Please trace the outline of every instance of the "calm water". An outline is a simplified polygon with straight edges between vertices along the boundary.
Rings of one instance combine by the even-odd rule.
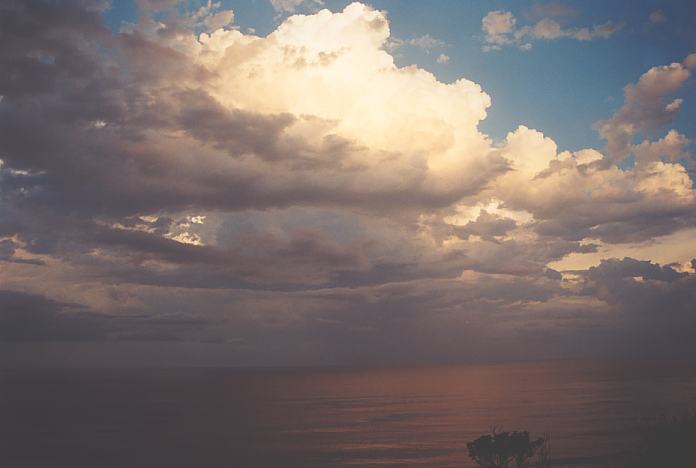
[[[291,371],[246,371],[217,369],[123,370],[22,370],[0,371],[0,467],[83,468],[208,468],[304,467],[471,467],[466,452],[466,442],[494,427],[552,433],[552,452],[557,466],[602,466],[603,460],[633,443],[638,424],[662,415],[681,414],[696,407],[696,365],[692,363],[614,363],[559,361],[538,363],[469,365],[441,368],[393,370]]]

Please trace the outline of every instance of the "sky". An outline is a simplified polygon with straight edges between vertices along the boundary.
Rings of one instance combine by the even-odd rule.
[[[370,3],[324,0],[171,1],[4,1],[0,7],[0,367],[413,365],[525,359],[696,356],[696,166],[693,155],[696,132],[696,6],[687,1],[454,1],[381,0]]]

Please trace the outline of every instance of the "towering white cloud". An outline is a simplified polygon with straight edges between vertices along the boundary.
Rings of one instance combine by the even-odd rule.
[[[301,173],[302,179],[292,183],[305,184],[308,179],[319,189],[342,191],[392,192],[409,190],[426,198],[455,199],[478,189],[490,175],[501,169],[501,161],[490,155],[490,141],[476,127],[485,116],[491,98],[476,84],[463,78],[450,84],[441,83],[432,73],[415,67],[398,68],[385,48],[389,37],[388,23],[383,13],[355,2],[336,14],[324,9],[314,15],[290,17],[265,39],[232,30],[205,33],[185,50],[191,60],[207,70],[212,78],[205,88],[225,109],[237,109],[269,115],[280,114],[293,116],[279,135],[288,147],[306,146],[298,151],[315,166],[336,164],[355,168],[351,171],[304,171],[297,167],[288,174]],[[271,156],[280,165],[294,166],[292,154]],[[163,45],[181,48],[182,39],[176,38],[174,43],[168,40]],[[333,143],[340,145],[341,151],[333,154],[327,153]],[[270,155],[248,154],[258,159],[269,160]]]

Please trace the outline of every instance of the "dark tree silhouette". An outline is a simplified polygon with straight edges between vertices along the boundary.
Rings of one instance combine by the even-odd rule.
[[[490,434],[486,434],[467,444],[468,451],[470,458],[480,466],[484,468],[530,468],[534,466],[550,466],[548,447],[548,437],[531,440],[529,433],[525,431],[501,432],[494,430]],[[537,452],[536,462],[532,465],[530,461],[534,456]]]

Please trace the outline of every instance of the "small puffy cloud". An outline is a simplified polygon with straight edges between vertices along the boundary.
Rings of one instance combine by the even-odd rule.
[[[442,64],[448,64],[450,60],[450,57],[446,54],[442,53],[436,58],[437,63]]]
[[[234,14],[232,10],[228,10],[211,14],[203,19],[203,25],[209,30],[216,30],[227,26],[234,21]]]
[[[485,39],[486,43],[493,47],[509,43],[513,40],[512,36],[516,28],[516,19],[511,12],[496,10],[488,13],[482,20],[482,28],[485,35]]]
[[[415,38],[406,41],[406,43],[412,46],[421,48],[428,51],[434,48],[442,47],[446,44],[439,40],[434,38],[428,34]]]
[[[692,53],[687,56],[684,61],[683,64],[685,67],[691,69],[696,68],[696,53]]]
[[[651,24],[660,24],[664,23],[668,20],[667,19],[663,11],[659,9],[652,12],[651,12],[648,18]]]
[[[215,30],[224,28],[234,21],[234,12],[231,10],[226,10],[218,11],[222,3],[208,0],[208,3],[199,8],[191,17],[191,19],[196,21],[207,30]]]
[[[488,13],[482,20],[482,28],[485,34],[485,41],[484,50],[495,50],[504,45],[513,44],[519,46],[521,50],[531,50],[532,44],[528,41],[537,40],[552,40],[567,38],[583,41],[587,41],[600,38],[605,39],[610,37],[621,28],[623,24],[615,23],[610,21],[590,27],[572,28],[565,28],[556,20],[550,17],[543,17],[534,24],[517,27],[517,20],[511,12],[495,10]],[[560,9],[557,14],[548,16],[559,16]]]

